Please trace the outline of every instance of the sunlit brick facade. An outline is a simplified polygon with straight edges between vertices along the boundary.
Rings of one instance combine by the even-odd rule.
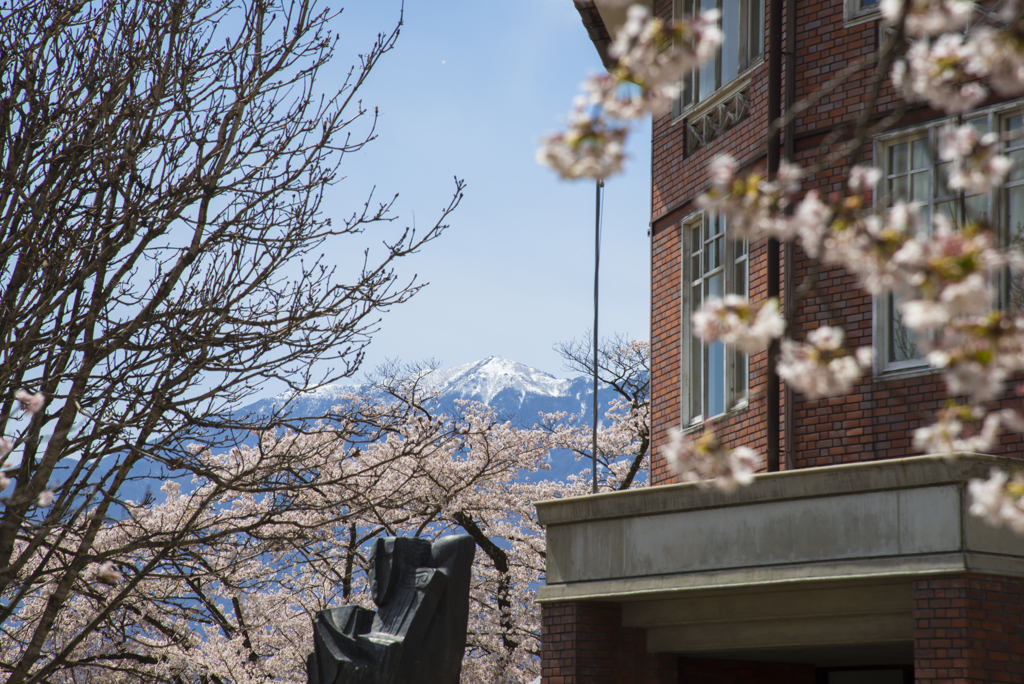
[[[759,29],[764,41],[759,59],[652,123],[651,304],[652,484],[665,490],[590,497],[572,510],[559,503],[537,507],[548,532],[548,584],[538,595],[544,614],[542,666],[544,684],[595,682],[790,682],[831,684],[1024,681],[1023,541],[992,531],[966,515],[965,482],[1003,461],[972,456],[956,462],[914,456],[912,429],[930,423],[947,398],[943,379],[905,349],[884,308],[840,268],[818,268],[797,247],[782,251],[779,279],[794,338],[824,324],[845,328],[848,346],[875,348],[875,368],[847,396],[816,401],[781,389],[778,431],[782,473],[762,477],[748,490],[732,497],[677,483],[660,452],[672,427],[698,432],[704,419],[712,416],[728,443],[767,451],[766,398],[767,353],[740,362],[694,351],[688,328],[689,293],[705,276],[686,269],[698,239],[689,237],[705,220],[694,200],[709,186],[708,163],[716,154],[729,153],[748,171],[767,168],[768,33],[782,31],[783,66],[792,58],[793,89],[782,73],[780,88],[805,106],[784,133],[783,152],[810,171],[803,188],[844,194],[845,171],[854,160],[882,167],[890,184],[921,182],[933,171],[903,157],[933,138],[940,115],[924,107],[907,107],[872,67],[882,32],[873,3],[859,0],[784,3],[782,15],[796,27],[793,37],[771,24],[766,0]],[[754,302],[767,297],[767,243],[763,239],[745,251],[745,289]],[[598,2],[575,0],[589,34],[603,54],[617,14]],[[1018,125],[1024,103],[991,101],[979,108],[981,124],[1002,131]],[[882,126],[865,136],[861,148],[840,153],[860,118]],[[992,216],[1009,221],[1013,188],[985,200]],[[666,20],[693,7],[689,0],[654,0],[654,12]],[[1018,458],[1021,436],[1005,435],[992,456]],[[693,376],[695,367],[724,389],[709,391]],[[1021,400],[1009,391],[999,404],[1014,405]]]

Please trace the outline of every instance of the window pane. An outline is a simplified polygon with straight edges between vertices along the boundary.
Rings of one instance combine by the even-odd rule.
[[[733,283],[731,289],[733,294],[747,295],[747,285],[746,281],[747,271],[747,266],[746,261],[741,261],[735,264]]]
[[[1005,190],[1006,196],[1007,212],[1006,221],[1008,232],[1008,238],[1010,245],[1023,246],[1024,240],[1024,186],[1016,186]]]
[[[889,194],[890,198],[893,202],[899,200],[907,200],[908,198],[907,178],[904,176],[899,176],[890,180]]]
[[[738,351],[734,351],[734,366],[732,370],[734,374],[732,384],[732,396],[728,399],[733,405],[747,395],[747,360],[746,355]]]
[[[935,192],[936,196],[943,196],[948,194],[948,176],[951,165],[950,161],[936,165],[937,173]]]
[[[700,340],[694,337],[691,341],[690,350],[689,394],[690,398],[689,416],[692,418],[703,415],[703,386],[702,357],[704,349]]]
[[[1010,246],[1024,247],[1024,186],[1007,188],[1005,192],[1007,237]],[[1011,272],[1010,276],[1008,308],[1014,311],[1024,310],[1024,273],[1016,272]]]
[[[917,348],[915,334],[901,323],[901,316],[897,307],[899,301],[891,294],[888,299],[891,316],[889,328],[889,362],[905,361],[920,357]]]
[[[967,221],[974,221],[986,219],[988,214],[988,200],[987,196],[981,195],[973,195],[965,198],[965,212]]]
[[[955,222],[959,220],[959,212],[957,209],[957,202],[953,200],[942,202],[935,204],[935,214],[943,214],[951,221]]]
[[[890,148],[889,161],[889,172],[894,174],[907,172],[908,156],[907,143],[895,144]]]
[[[981,116],[965,121],[965,124],[972,126],[976,131],[980,137],[981,136],[988,132],[988,116]]]
[[[721,298],[724,294],[723,279],[723,274],[720,272],[706,279],[707,286],[706,293],[707,297],[717,297]]]
[[[912,174],[911,179],[911,199],[916,202],[926,203],[930,197],[931,191],[929,177],[928,171],[926,171]]]
[[[740,30],[740,0],[722,0],[722,8],[721,27],[723,34],[723,42],[721,50],[721,84],[727,83],[738,75],[740,52],[742,45]]]
[[[712,94],[717,89],[718,85],[716,81],[717,63],[717,59],[712,59],[700,69],[698,79],[699,99],[703,100]],[[701,0],[700,5],[701,12],[717,9],[717,5],[716,0]]]
[[[707,412],[706,417],[718,415],[725,412],[725,346],[720,342],[715,342],[707,347]]]
[[[930,166],[931,156],[929,153],[927,141],[923,139],[913,141],[912,146],[912,169],[926,169]]]
[[[1013,162],[1013,166],[1009,175],[1009,180],[1019,180],[1024,178],[1024,150],[1016,150],[1010,152],[1008,155]]]
[[[764,39],[763,35],[762,18],[764,13],[763,4],[763,0],[747,0],[749,13],[747,30],[749,42],[747,61],[747,67],[761,54]]]

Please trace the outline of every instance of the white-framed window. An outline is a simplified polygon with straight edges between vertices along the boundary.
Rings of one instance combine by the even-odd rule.
[[[847,25],[865,22],[878,18],[879,14],[879,0],[844,0],[844,20]]]
[[[974,194],[950,191],[946,186],[949,163],[940,161],[937,154],[939,131],[946,126],[959,123],[974,126],[981,134],[995,130],[1008,137],[1024,131],[1024,112],[1019,101],[973,112],[958,122],[956,118],[943,118],[924,125],[879,136],[875,144],[875,157],[884,172],[879,194],[886,207],[902,199],[918,204],[925,224],[930,228],[936,215],[944,214],[959,224],[982,219],[995,223],[1002,244],[1024,243],[1024,138],[1016,137],[1006,144],[1006,153],[1014,159],[1015,165],[1004,187],[987,194]],[[875,328],[876,372],[889,373],[918,370],[927,367],[919,342],[900,322],[900,314],[892,295],[875,300]],[[1024,274],[1006,272],[1001,275],[998,285],[1000,301],[992,303],[1006,308],[1024,306]]]
[[[676,106],[676,116],[711,98],[715,92],[727,85],[751,67],[762,57],[764,38],[764,0],[674,0],[674,17],[689,19],[705,11],[717,9],[721,12],[720,24],[723,34],[723,42],[716,56],[702,67],[695,69],[684,78],[683,89]]]
[[[682,221],[682,323],[683,380],[682,385],[683,427],[695,424],[746,405],[748,389],[748,356],[717,342],[706,345],[690,333],[690,316],[709,296],[721,297],[727,293],[747,295],[748,271],[748,246],[746,242],[727,239],[724,218],[713,214],[697,214]]]

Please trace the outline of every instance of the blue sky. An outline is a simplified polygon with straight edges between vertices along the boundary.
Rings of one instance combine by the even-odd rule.
[[[388,358],[410,361],[435,358],[448,367],[497,354],[557,375],[566,375],[551,345],[581,335],[592,326],[594,182],[565,182],[533,161],[538,139],[563,122],[582,79],[602,67],[571,0],[522,0],[512,3],[489,0],[406,0],[404,26],[396,49],[382,59],[362,94],[364,105],[379,108],[378,139],[342,163],[347,179],[331,191],[325,210],[339,218],[351,212],[374,185],[380,199],[400,192],[395,208],[403,224],[431,225],[451,194],[453,175],[466,179],[467,191],[446,235],[398,266],[403,276],[417,275],[431,284],[410,302],[387,313],[369,351],[365,371]],[[626,173],[607,181],[602,246],[600,331],[648,338],[650,122],[638,124],[631,139]],[[376,33],[389,30],[397,20],[401,3],[393,0],[365,0],[347,7],[336,25],[342,37],[334,64],[324,75],[340,78],[358,53],[368,50]]]

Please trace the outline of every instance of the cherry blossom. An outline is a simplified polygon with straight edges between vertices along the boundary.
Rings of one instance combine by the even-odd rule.
[[[980,104],[988,96],[988,91],[978,80],[986,75],[976,43],[959,34],[945,32],[933,41],[925,40],[913,41],[906,54],[906,58],[898,60],[893,67],[892,82],[908,101],[926,101],[934,107],[952,114],[964,112]]]
[[[782,341],[781,355],[776,372],[796,389],[813,399],[846,393],[861,376],[864,370],[871,367],[872,353],[871,348],[859,348],[854,355],[847,354],[842,348],[845,335],[842,329],[836,327],[822,326],[808,333],[806,345],[786,338]]]
[[[588,104],[600,106],[606,115],[615,119],[624,120],[641,118],[648,113],[659,115],[668,112],[679,93],[679,83],[669,83],[641,89],[632,87],[610,74],[601,74],[586,79],[582,85],[585,95],[585,100]]]
[[[940,132],[939,157],[945,161],[953,161],[947,184],[950,189],[982,194],[987,193],[1004,182],[1013,162],[1006,156],[998,154],[1000,147],[1000,136],[995,133],[987,133],[979,137],[977,131],[973,126],[945,127]]]
[[[38,506],[43,507],[48,507],[52,505],[55,497],[54,493],[51,491],[44,491],[39,494],[37,498],[37,502]]]
[[[699,310],[692,314],[693,334],[707,343],[719,340],[748,354],[753,354],[766,349],[772,340],[781,336],[785,329],[785,321],[779,311],[779,301],[774,298],[769,299],[759,306],[753,306],[743,297],[736,295],[727,295],[723,298],[709,297]]]
[[[795,236],[800,225],[807,222],[808,214],[812,214],[818,208],[811,205],[795,220],[785,214],[792,201],[792,197],[799,189],[803,171],[797,164],[782,163],[775,179],[770,181],[755,172],[742,177],[736,175],[738,166],[734,159],[727,155],[722,155],[713,162],[710,169],[714,187],[696,199],[698,206],[704,209],[714,211],[726,216],[728,230],[734,239],[756,240],[766,236],[787,240]]]
[[[907,35],[913,37],[931,36],[948,31],[963,31],[967,25],[975,3],[965,0],[911,0],[906,14],[904,26]],[[904,7],[904,0],[882,0],[879,4],[880,12],[887,23],[891,25],[898,23]]]
[[[42,410],[46,402],[45,396],[41,392],[31,393],[23,389],[15,392],[15,399],[18,400],[23,411],[28,414],[35,414]]]
[[[123,574],[117,570],[112,561],[105,561],[99,565],[96,571],[96,580],[104,584],[115,586],[123,580]]]
[[[627,11],[627,20],[618,30],[609,51],[618,64],[607,73],[590,77],[583,82],[584,95],[578,97],[566,132],[547,135],[535,157],[536,161],[557,170],[562,178],[575,179],[584,177],[602,179],[621,171],[624,158],[623,148],[629,125],[617,126],[607,120],[629,121],[651,114],[660,115],[666,113],[679,93],[683,76],[692,69],[705,63],[714,56],[722,41],[722,34],[717,25],[719,14],[717,10],[707,11],[691,21],[681,20],[665,22],[651,14],[650,9],[639,4],[632,4]]]
[[[848,185],[850,189],[857,193],[873,190],[882,176],[881,170],[872,166],[862,165],[856,165],[851,168],[848,181]]]
[[[938,413],[938,421],[932,425],[916,429],[914,433],[914,445],[927,454],[985,453],[995,441],[1000,425],[1001,414],[995,413],[986,416],[982,410],[976,407],[960,405],[945,409]],[[981,425],[979,430],[971,429],[974,424]]]
[[[971,35],[974,43],[977,47],[977,57],[976,70],[985,73],[993,89],[1002,96],[1013,97],[1024,93],[1024,45],[1018,28],[1012,22],[1009,30],[1000,30],[990,26],[980,26],[972,30]],[[1005,3],[1004,9],[1010,9],[1015,3]]]
[[[1018,534],[1024,534],[1024,473],[1016,472],[1012,477],[1002,470],[993,467],[987,480],[971,479],[968,484],[968,492],[971,498],[970,513],[983,519],[993,526],[1007,526]]]
[[[669,84],[677,84],[688,71],[705,63],[714,56],[722,41],[722,35],[717,25],[720,13],[714,10],[704,12],[692,22],[681,20],[667,23],[652,15],[648,7],[634,3],[627,11],[627,21],[618,31],[608,53],[617,60],[617,66],[613,73],[619,80],[633,83],[648,90]]]
[[[536,155],[537,162],[557,170],[562,178],[573,179],[584,177],[602,179],[620,171],[625,158],[624,145],[627,129],[623,127],[612,127],[602,118],[592,118],[580,108],[574,112],[570,128],[564,133],[547,136]]]
[[[712,424],[707,422],[699,436],[689,435],[678,429],[670,430],[668,443],[663,449],[663,454],[671,469],[685,482],[697,482],[704,486],[712,485],[725,492],[735,491],[738,487],[750,484],[756,471],[760,466],[760,459],[754,451],[746,447],[726,448],[715,431]]]
[[[995,398],[1001,393],[1005,379],[1012,372],[1024,369],[1024,320],[998,311],[992,311],[986,315],[963,317],[944,327],[941,333],[928,342],[927,360],[942,371],[951,395],[967,395],[975,405]]]

